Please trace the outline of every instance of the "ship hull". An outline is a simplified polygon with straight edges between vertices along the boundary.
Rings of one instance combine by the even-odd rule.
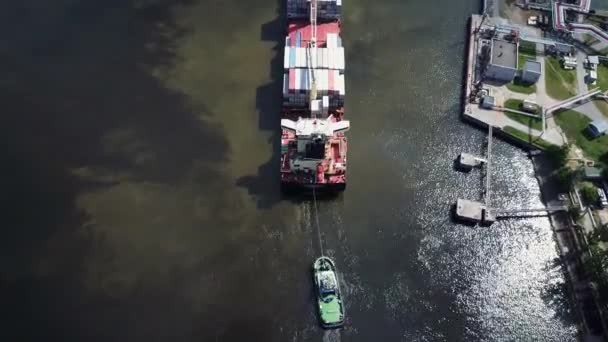
[[[317,1],[317,18],[313,27],[310,17],[311,3],[307,1],[295,0],[287,0],[287,24],[284,50],[283,93],[281,119],[293,120],[317,118],[331,120],[334,124],[344,120],[345,81],[345,58],[341,35],[341,23],[340,19],[342,8],[341,1]],[[347,148],[347,141],[343,131],[337,131],[333,134],[327,135],[327,143],[325,155],[307,156],[295,132],[283,129],[281,138],[280,179],[282,192],[286,194],[301,195],[310,195],[314,192],[320,194],[338,194],[346,190]],[[317,99],[318,107],[313,111],[311,96]],[[309,49],[313,40],[315,46],[314,55]],[[318,159],[320,164],[315,166],[309,161]],[[310,68],[313,64],[315,72],[314,78]]]
[[[318,194],[325,194],[329,195],[334,194],[338,194],[346,190],[346,183],[326,184],[311,184],[292,182],[281,182],[281,192],[288,194],[311,194],[313,191]]]

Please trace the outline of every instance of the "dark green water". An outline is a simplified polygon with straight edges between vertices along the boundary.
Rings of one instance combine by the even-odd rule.
[[[337,261],[343,280],[348,320],[342,331],[324,332],[317,326],[312,297],[310,265],[319,252],[310,202],[283,199],[279,196],[276,149],[284,25],[281,2],[273,0],[179,1],[126,1],[26,0],[3,3],[0,24],[0,82],[3,107],[1,127],[3,237],[0,241],[3,341],[370,341],[573,340],[576,331],[551,230],[547,219],[502,221],[486,229],[452,224],[448,210],[458,197],[480,198],[481,175],[454,173],[451,161],[461,152],[483,153],[484,133],[458,121],[467,17],[479,10],[479,0],[436,0],[429,11],[428,1],[345,1],[344,36],[348,54],[347,113],[351,120],[348,190],[340,198],[319,203],[325,251]],[[494,201],[503,206],[541,205],[530,161],[517,149],[499,141],[495,144]]]

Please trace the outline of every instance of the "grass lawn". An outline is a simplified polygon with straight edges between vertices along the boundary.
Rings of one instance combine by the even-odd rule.
[[[503,127],[504,132],[521,141],[527,143],[531,143],[538,148],[544,150],[550,146],[552,146],[552,144],[540,138],[536,138],[532,137],[532,142],[530,136],[527,132],[523,132],[515,128],[510,126]]]
[[[533,129],[542,130],[542,120],[533,118],[518,114],[508,112],[504,112],[506,116],[513,120],[525,125]],[[522,109],[521,107],[523,102],[522,100],[514,99],[510,99],[505,102],[504,107],[507,108],[521,111]]]
[[[556,115],[555,120],[565,133],[569,141],[574,143],[581,148],[586,156],[600,163],[602,158],[608,151],[608,136],[604,136],[591,140],[587,138],[584,132],[590,121],[586,116],[578,112],[571,110],[567,110]]]
[[[546,87],[548,95],[557,100],[564,100],[576,95],[577,93],[576,89],[577,87],[576,70],[566,70],[561,67],[559,59],[552,57],[547,57],[545,60],[545,77]]]
[[[522,70],[526,61],[526,60],[530,59],[532,60],[536,60],[536,57],[533,55],[526,54],[522,53],[519,53],[518,56],[518,70]]]
[[[523,101],[518,99],[509,99],[505,101],[504,106],[506,108],[512,109],[515,110],[521,110],[521,107],[523,103]]]
[[[598,65],[597,73],[597,77],[596,86],[600,88],[603,92],[608,90],[608,66],[603,64],[599,64],[601,65]]]
[[[520,54],[523,54],[534,57],[536,56],[536,43],[531,42],[523,40],[520,40],[519,48],[518,50]]]
[[[518,80],[517,79],[507,84],[506,87],[511,91],[524,94],[531,94],[536,92],[536,85],[534,84],[528,84],[522,83]]]
[[[518,51],[518,70],[522,70],[524,66],[526,60],[530,59],[532,60],[536,60],[536,44],[522,40],[520,43]]]

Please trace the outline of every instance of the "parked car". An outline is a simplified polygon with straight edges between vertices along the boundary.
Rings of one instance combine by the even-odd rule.
[[[605,191],[601,188],[599,188],[597,189],[599,197],[600,207],[605,208],[607,205],[608,207],[608,200]]]

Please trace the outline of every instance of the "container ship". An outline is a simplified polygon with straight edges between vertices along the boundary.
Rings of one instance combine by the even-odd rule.
[[[344,133],[350,129],[349,121],[344,120],[345,76],[345,56],[340,35],[342,0],[287,0],[287,35],[285,39],[282,113],[281,124],[282,131],[281,142],[281,184],[283,190],[340,192],[346,188],[347,154],[347,139]]]

